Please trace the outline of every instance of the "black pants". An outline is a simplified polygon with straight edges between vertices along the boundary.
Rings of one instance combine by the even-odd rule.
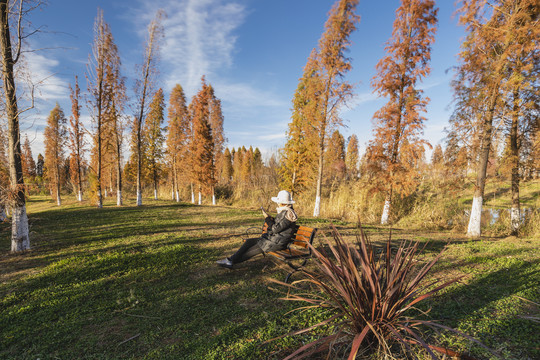
[[[247,260],[259,254],[263,254],[263,251],[258,244],[260,238],[251,238],[246,240],[238,250],[229,258],[233,264],[239,263]]]

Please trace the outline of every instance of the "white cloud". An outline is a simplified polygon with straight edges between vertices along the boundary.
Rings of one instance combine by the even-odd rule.
[[[212,84],[218,98],[222,100],[223,109],[227,124],[234,124],[233,128],[243,128],[242,132],[227,131],[227,136],[232,145],[249,139],[276,140],[284,137],[284,133],[274,134],[282,128],[285,129],[289,116],[290,100],[266,88],[262,88],[256,84],[230,81],[225,74],[233,63],[237,44],[237,31],[244,21],[249,12],[242,0],[158,0],[153,2],[139,2],[139,9],[130,14],[141,38],[146,36],[146,27],[154,15],[157,8],[161,8],[167,13],[167,17],[163,22],[165,37],[161,52],[161,73],[167,90],[172,89],[177,83],[182,85],[188,101],[200,89],[201,77],[205,75],[208,82]],[[253,122],[261,122],[265,124],[273,124],[269,135],[259,136],[270,132],[265,129],[252,129]]]
[[[420,85],[420,89],[424,91],[434,88],[442,84],[446,84],[443,80],[439,79],[434,79],[429,83]]]
[[[59,61],[34,52],[30,52],[25,55],[25,62],[29,71],[32,84],[35,86],[35,96],[44,101],[50,101],[63,100],[67,97],[69,97],[69,85],[56,74],[55,68],[59,65]]]
[[[375,101],[381,98],[378,95],[373,92],[363,92],[365,93],[355,94],[353,95],[352,99],[347,102],[347,106],[343,108],[343,113],[357,109],[360,105]]]
[[[170,90],[176,83],[181,83],[188,97],[195,93],[200,84],[200,80],[203,75],[210,77],[219,69],[231,65],[237,38],[234,31],[244,22],[246,11],[244,6],[234,1],[222,0],[159,0],[157,1],[141,3],[142,7],[135,11],[132,17],[138,33],[141,37],[145,37],[148,23],[154,15],[157,8],[163,8],[168,16],[163,22],[165,37],[161,51],[161,55],[167,69],[165,82]]]
[[[244,107],[280,107],[287,106],[287,103],[280,99],[277,99],[275,95],[271,92],[257,89],[247,84],[238,83],[234,84],[220,83],[215,86],[216,90],[216,96],[226,102],[234,103],[236,105]]]
[[[69,98],[69,84],[64,81],[57,73],[60,62],[56,59],[47,56],[43,53],[33,52],[24,53],[24,58],[22,58],[18,68],[17,93],[19,110],[24,112],[20,115],[20,130],[22,135],[29,138],[34,156],[44,151],[43,138],[43,129],[45,128],[47,116],[54,106],[54,102],[62,103]],[[34,100],[33,107],[30,109],[32,95]]]
[[[260,139],[265,141],[280,140],[285,139],[286,137],[286,135],[283,131],[282,133],[274,134],[262,135],[258,137]]]

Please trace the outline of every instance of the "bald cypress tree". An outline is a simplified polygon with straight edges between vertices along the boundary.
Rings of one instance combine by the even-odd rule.
[[[512,234],[517,235],[521,224],[520,194],[520,173],[524,173],[522,162],[524,155],[533,151],[535,133],[540,132],[538,114],[540,106],[538,99],[540,92],[540,85],[538,81],[540,74],[540,28],[539,24],[540,10],[540,3],[536,1],[516,1],[502,3],[503,12],[514,15],[507,20],[512,30],[511,34],[514,39],[513,44],[509,50],[509,66],[503,86],[505,91],[504,104],[507,115],[505,123],[507,150],[505,159],[511,167],[511,186],[512,200],[510,226]]]
[[[233,164],[232,159],[233,157],[229,148],[226,148],[223,155],[223,160],[221,163],[221,173],[220,171],[221,178],[224,183],[228,183],[231,181],[233,174]]]
[[[163,126],[164,118],[164,113],[165,107],[163,90],[159,89],[155,94],[150,104],[149,112],[145,122],[144,137],[145,138],[148,163],[148,169],[153,182],[154,195],[154,199],[158,200],[158,184],[163,170],[162,167],[162,162],[164,155],[164,151],[163,144],[165,139]]]
[[[117,46],[116,46],[109,26],[104,19],[103,11],[99,9],[94,25],[94,38],[92,46],[92,53],[89,59],[87,78],[89,95],[89,108],[91,112],[93,124],[93,142],[91,167],[94,174],[94,180],[92,190],[96,199],[98,208],[103,208],[103,173],[105,156],[110,155],[111,134],[110,130],[111,124],[111,109],[113,98],[117,95],[115,86],[111,82],[113,78],[111,74],[115,72],[119,65],[119,59]]]
[[[28,218],[26,210],[25,187],[22,167],[19,122],[20,111],[18,107],[14,66],[18,61],[21,54],[23,35],[20,31],[15,31],[14,42],[12,47],[12,37],[10,25],[10,14],[18,15],[19,24],[14,24],[21,30],[20,23],[23,18],[23,1],[17,13],[16,7],[10,8],[7,0],[0,0],[0,49],[3,90],[5,98],[5,110],[8,126],[7,136],[8,140],[8,156],[10,187],[12,216],[11,251],[17,252],[29,249],[30,245]]]
[[[67,132],[66,127],[66,119],[63,111],[58,103],[57,103],[54,109],[51,111],[47,120],[47,125],[44,132],[45,152],[45,165],[47,177],[53,198],[55,198],[58,206],[61,206],[61,188],[62,178],[61,167],[64,161],[64,154],[66,142],[66,136]]]
[[[367,151],[368,164],[377,187],[386,193],[384,207],[381,218],[381,224],[387,224],[389,220],[393,193],[406,195],[415,189],[416,167],[418,160],[422,158],[426,141],[422,139],[425,118],[421,113],[425,113],[428,99],[422,97],[423,92],[417,84],[430,73],[429,61],[437,22],[437,11],[433,0],[402,0],[394,21],[392,37],[387,43],[386,48],[387,55],[377,63],[377,73],[371,82],[377,94],[388,99],[386,104],[374,114],[374,139],[370,141]]]
[[[331,181],[336,182],[340,182],[344,178],[346,174],[345,159],[345,140],[342,134],[338,130],[334,130],[329,140],[326,157],[325,158],[325,166],[327,169],[327,174],[326,178]]]
[[[72,182],[76,188],[77,197],[78,201],[82,201],[82,183],[83,179],[82,171],[83,159],[85,147],[84,131],[80,117],[80,90],[77,77],[75,77],[75,82],[74,87],[70,87],[70,97],[72,104],[72,114],[69,120],[69,138],[70,160],[70,173]]]
[[[193,181],[196,185],[199,196],[198,200],[199,206],[202,202],[202,194],[210,192],[215,181],[214,177],[215,171],[213,159],[214,157],[214,146],[210,121],[210,103],[208,86],[203,76],[202,81],[202,86],[198,93],[194,96],[190,105],[192,124],[192,137],[190,145],[191,161],[191,172]]]
[[[512,94],[512,88],[507,88],[509,74],[513,74],[512,67],[520,62],[515,57],[525,55],[530,51],[537,51],[537,44],[528,45],[527,40],[538,27],[538,3],[533,0],[464,0],[459,10],[460,16],[460,23],[466,27],[467,36],[463,44],[454,88],[456,103],[460,105],[456,109],[456,127],[463,127],[472,119],[470,127],[475,129],[478,146],[478,155],[475,162],[476,170],[475,189],[467,233],[471,237],[481,236],[481,225],[480,221],[490,153],[492,149],[494,132],[500,125],[503,100],[506,93]],[[529,49],[524,54],[523,49]]]
[[[179,187],[180,175],[189,169],[188,160],[190,133],[190,120],[184,92],[182,86],[178,84],[172,89],[169,100],[168,115],[167,150],[167,156],[171,166],[174,197],[178,203],[180,201],[179,192]]]
[[[25,178],[29,181],[36,176],[36,164],[33,158],[32,152],[29,139],[26,134],[22,149],[23,172]]]
[[[358,176],[359,157],[358,138],[357,136],[353,134],[349,138],[347,143],[347,147],[345,160],[345,164],[348,178],[356,179]]]
[[[285,189],[289,189],[293,195],[301,191],[307,187],[314,178],[315,169],[317,165],[316,148],[316,136],[315,129],[310,119],[314,118],[318,110],[319,103],[317,93],[317,86],[321,83],[318,75],[316,59],[316,51],[313,50],[308,60],[294,95],[293,102],[293,111],[286,135],[286,142],[284,147],[281,151],[281,155],[282,159],[279,170],[281,177],[281,187]]]
[[[351,60],[344,55],[350,45],[349,35],[356,29],[356,25],[359,21],[359,16],[355,14],[358,0],[338,0],[331,10],[325,26],[325,31],[319,41],[318,51],[316,53],[316,64],[318,81],[313,83],[314,88],[309,91],[310,99],[316,103],[317,111],[311,113],[310,121],[314,127],[313,135],[315,140],[318,163],[316,196],[313,216],[320,216],[321,191],[323,176],[324,156],[328,138],[333,126],[340,125],[339,109],[352,95],[352,86],[345,79],[345,75],[351,68]]]
[[[159,50],[163,33],[163,27],[161,23],[165,13],[159,9],[155,17],[148,26],[148,36],[144,51],[143,61],[139,68],[139,77],[136,81],[135,91],[137,99],[137,112],[133,118],[132,131],[132,151],[135,155],[136,165],[136,191],[137,193],[136,206],[142,206],[143,147],[142,142],[144,137],[143,134],[144,122],[148,109],[148,105],[149,101],[153,96],[156,89],[157,65],[159,57]]]
[[[215,189],[215,185],[217,182],[218,175],[216,172],[223,155],[224,145],[226,141],[223,128],[224,118],[221,106],[221,100],[216,97],[212,85],[207,85],[207,94],[209,110],[209,123],[211,130],[212,141],[213,145],[212,154],[212,162],[213,164],[212,169],[213,173],[211,176],[211,185],[212,204],[216,206]]]

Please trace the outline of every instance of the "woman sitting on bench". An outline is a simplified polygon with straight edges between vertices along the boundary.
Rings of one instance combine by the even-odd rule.
[[[294,202],[290,193],[285,190],[281,190],[276,197],[272,197],[271,200],[278,204],[277,209],[277,215],[275,219],[268,215],[264,209],[262,211],[268,231],[260,237],[247,239],[239,249],[230,257],[217,261],[217,265],[231,269],[233,265],[247,260],[259,254],[286,249],[293,236],[296,229],[296,221],[298,217],[293,208]]]

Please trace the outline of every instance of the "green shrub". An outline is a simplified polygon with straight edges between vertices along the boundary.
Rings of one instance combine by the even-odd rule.
[[[390,356],[405,354],[415,357],[419,346],[433,359],[437,359],[434,350],[453,356],[457,354],[452,351],[428,344],[422,337],[419,328],[424,327],[456,331],[432,321],[423,319],[416,309],[417,304],[427,299],[459,279],[455,278],[442,283],[437,280],[430,283],[425,281],[427,275],[442,255],[442,251],[430,261],[421,266],[416,266],[420,252],[419,243],[401,241],[398,247],[393,247],[388,239],[385,249],[375,249],[363,233],[358,237],[356,247],[347,241],[333,228],[334,245],[328,240],[325,248],[318,249],[311,247],[317,266],[317,272],[304,271],[305,278],[294,282],[290,286],[292,290],[285,299],[307,303],[302,309],[313,307],[327,309],[327,317],[316,325],[294,332],[295,335],[322,329],[325,334],[301,347],[285,359],[296,359],[307,358],[321,352],[328,352],[328,359],[333,353],[333,358],[347,354],[349,359],[354,359],[361,349],[371,352],[375,351]],[[305,284],[311,287],[305,291]],[[475,340],[461,333],[470,340]]]

